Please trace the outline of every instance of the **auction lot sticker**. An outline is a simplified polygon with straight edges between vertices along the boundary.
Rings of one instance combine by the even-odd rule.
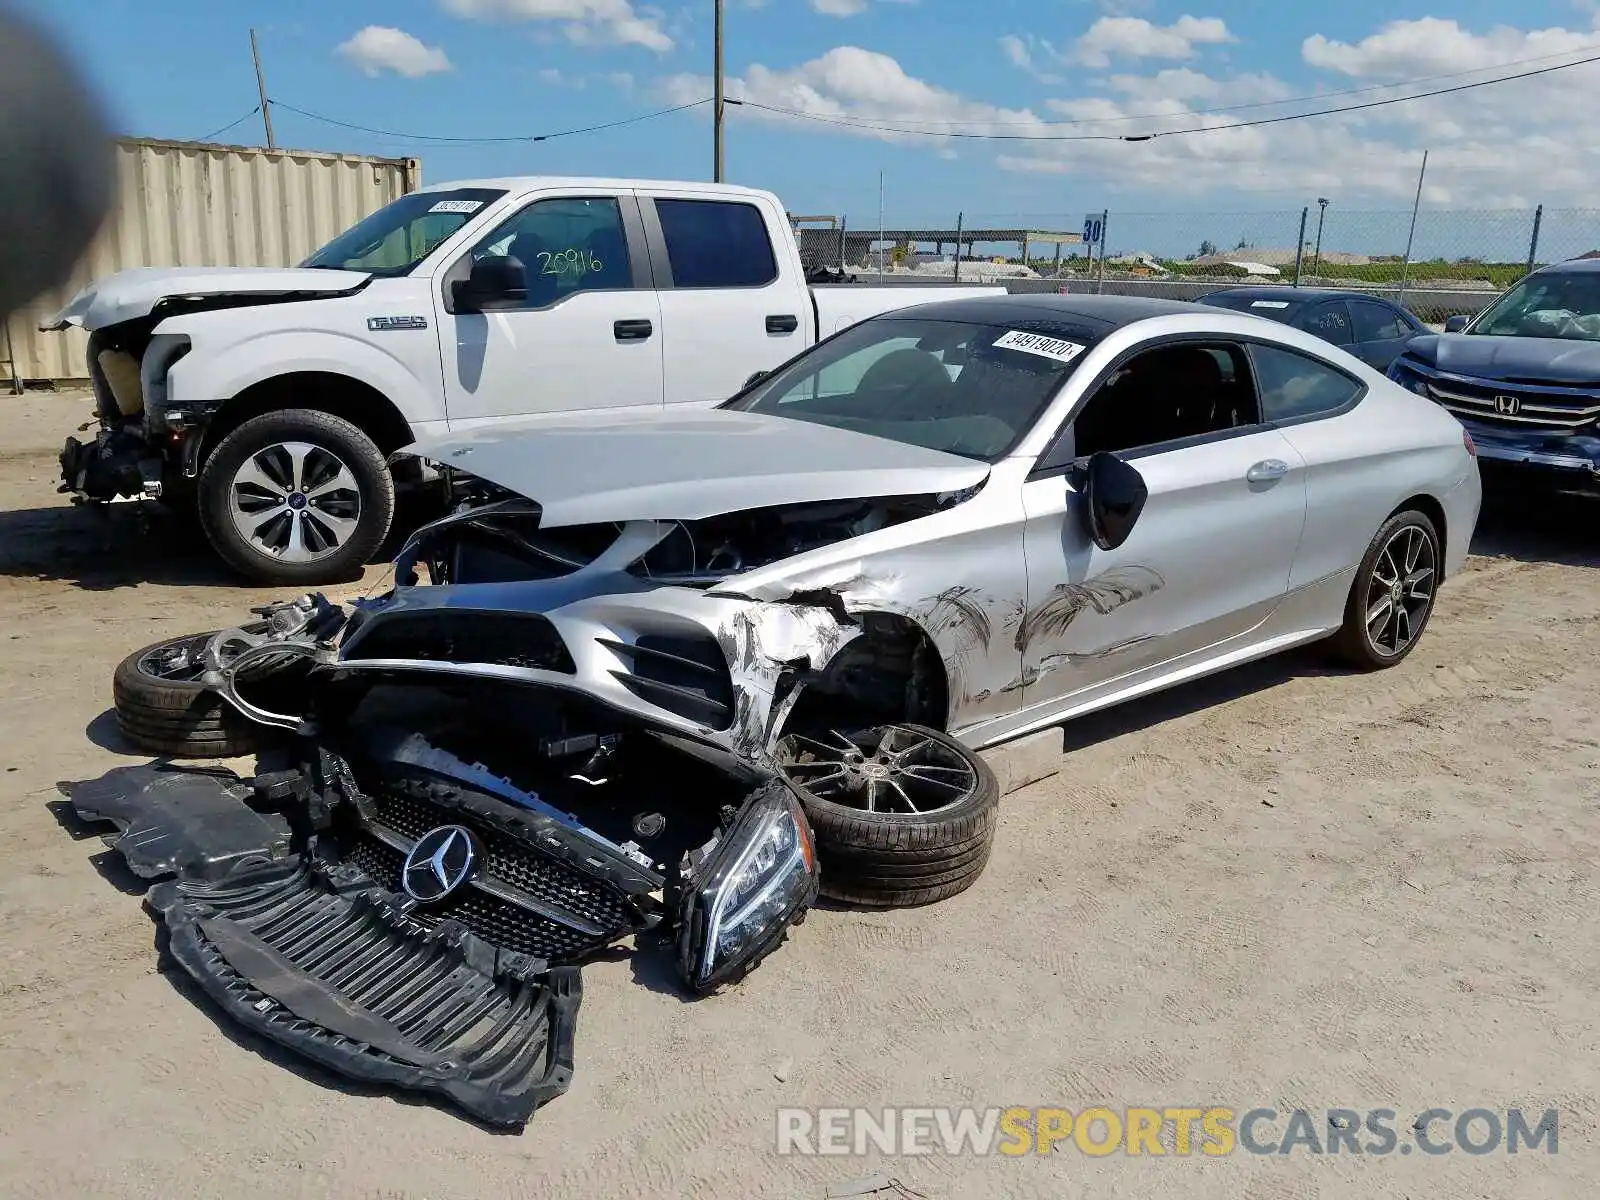
[[[1023,331],[1009,331],[992,344],[997,348],[1010,349],[1049,358],[1065,363],[1070,362],[1084,351],[1085,345],[1041,334]]]

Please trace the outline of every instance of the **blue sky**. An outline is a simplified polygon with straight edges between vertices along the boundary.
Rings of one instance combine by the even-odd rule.
[[[892,220],[1080,213],[1094,206],[1148,212],[1293,210],[1324,193],[1351,207],[1406,209],[1422,146],[1430,146],[1430,205],[1503,208],[1592,203],[1600,157],[1592,111],[1600,64],[1362,114],[1139,143],[1021,141],[1070,131],[1149,131],[1300,111],[1303,96],[1447,75],[1432,87],[1489,77],[1505,62],[1537,59],[1511,71],[1600,53],[1596,4],[1580,0],[1276,3],[1253,0],[987,0],[726,0],[729,92],[770,105],[730,109],[727,162],[731,181],[774,189],[795,212],[848,214],[857,226],[876,221],[880,169]],[[508,136],[603,123],[710,94],[712,0],[321,0],[162,0],[91,0],[86,4],[25,0],[19,5],[56,29],[98,82],[123,131],[147,136],[197,138],[248,112],[256,101],[247,30],[256,27],[275,100],[355,124],[419,134]],[[429,181],[483,174],[543,173],[710,178],[711,138],[706,107],[607,132],[531,145],[443,145],[344,130],[278,108],[274,120],[281,145],[421,157]],[[258,116],[222,139],[259,143]],[[1348,103],[1397,93],[1371,90],[1321,103]],[[1004,142],[945,136],[957,132],[1015,135]],[[794,119],[769,108],[811,113],[826,121]]]

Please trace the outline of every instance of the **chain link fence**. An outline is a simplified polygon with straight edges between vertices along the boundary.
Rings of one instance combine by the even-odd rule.
[[[1382,211],[1348,210],[1320,202],[1296,209],[1242,213],[1147,213],[1108,211],[1099,243],[1084,242],[1086,218],[1057,214],[977,214],[853,224],[845,217],[801,217],[794,220],[807,269],[817,281],[1002,283],[1014,292],[1097,291],[1194,299],[1220,287],[1258,285],[1346,288],[1396,298],[1425,321],[1438,325],[1449,315],[1475,313],[1534,266],[1600,253],[1600,209]]]

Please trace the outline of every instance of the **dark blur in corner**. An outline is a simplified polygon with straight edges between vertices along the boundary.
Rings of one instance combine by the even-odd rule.
[[[50,37],[0,3],[0,320],[51,288],[63,284],[110,211],[115,185],[113,146],[106,116],[93,88]]]

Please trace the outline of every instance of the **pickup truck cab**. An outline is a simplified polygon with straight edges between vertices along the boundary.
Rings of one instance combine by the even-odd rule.
[[[124,271],[88,285],[42,328],[84,327],[100,428],[92,444],[69,438],[61,455],[64,490],[91,502],[137,496],[196,506],[208,539],[227,564],[247,576],[273,583],[314,584],[349,578],[378,550],[393,520],[396,488],[421,481],[425,464],[400,452],[419,437],[558,411],[713,405],[736,393],[750,380],[859,320],[929,298],[923,287],[809,287],[785,209],[771,193],[725,185],[531,177],[438,184],[402,197],[355,225],[295,268],[149,268]],[[940,297],[999,293],[1003,288],[939,287]]]

